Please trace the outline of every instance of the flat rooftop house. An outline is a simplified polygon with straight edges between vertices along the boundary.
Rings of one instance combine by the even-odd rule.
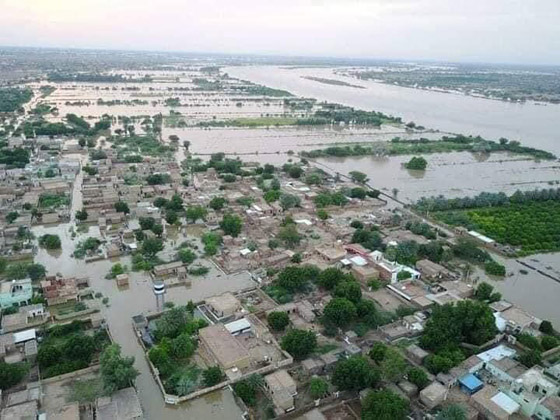
[[[471,395],[475,393],[484,387],[484,383],[477,377],[474,374],[470,373],[458,379],[459,384],[462,390],[468,394]]]
[[[536,318],[529,314],[525,311],[515,306],[512,306],[504,311],[499,313],[499,317],[503,319],[506,323],[506,331],[512,331],[516,333],[519,333],[528,328],[534,323],[538,323]]]
[[[510,418],[510,416],[519,410],[520,406],[492,385],[486,385],[483,389],[473,395],[470,400],[474,407],[478,409],[482,415],[489,419],[496,420],[506,420]]]
[[[297,387],[295,382],[286,370],[282,369],[268,375],[264,378],[266,388],[271,396],[277,412],[282,413],[290,411],[294,409],[294,396],[297,395]]]
[[[76,278],[59,278],[52,276],[54,277],[49,277],[45,280],[41,281],[41,288],[49,306],[67,303],[73,301],[78,301],[79,298],[78,293],[78,287]]]
[[[25,279],[8,281],[0,283],[0,308],[10,307],[14,305],[20,305],[29,301],[32,297],[32,283],[30,278]]]
[[[153,275],[157,278],[161,278],[173,276],[177,276],[179,278],[186,278],[187,273],[186,268],[181,261],[176,261],[174,262],[158,265],[153,268]]]
[[[329,263],[333,263],[345,258],[346,254],[346,250],[342,246],[330,245],[323,245],[325,246],[320,246],[315,249],[316,253],[324,260]]]
[[[416,267],[424,277],[435,279],[439,279],[449,277],[451,273],[444,267],[438,264],[427,259],[424,259],[417,261],[415,265]]]
[[[98,398],[96,402],[96,419],[101,420],[140,420],[144,418],[139,398],[134,388],[130,387],[115,392],[111,396],[107,397]]]
[[[425,388],[420,392],[420,399],[428,408],[432,409],[436,407],[446,400],[448,389],[438,382],[433,382]]]
[[[209,356],[225,370],[233,368],[244,369],[250,366],[250,352],[221,324],[216,324],[204,328],[199,331],[199,338],[203,347],[207,352]]]
[[[241,309],[241,303],[231,292],[227,292],[221,295],[211,297],[206,299],[206,304],[217,318],[220,319],[232,316],[239,310]]]

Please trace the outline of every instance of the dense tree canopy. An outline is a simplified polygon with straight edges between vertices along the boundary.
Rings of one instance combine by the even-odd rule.
[[[374,386],[379,382],[381,375],[379,370],[370,365],[365,357],[361,356],[355,356],[350,358],[340,360],[336,365],[332,377],[332,383],[341,390],[351,390],[358,391],[365,388]]]
[[[459,302],[455,305],[450,305],[436,306],[433,311],[432,315],[428,321],[421,340],[422,345],[428,349],[436,351],[440,349],[455,348],[459,343],[464,342],[476,345],[481,345],[494,337],[497,332],[495,324],[495,320],[491,310],[487,304],[480,302],[467,300]]]
[[[282,339],[281,344],[282,348],[289,353],[296,359],[302,359],[308,356],[315,348],[317,344],[316,336],[314,332],[310,331],[295,329],[290,329]]]
[[[393,392],[389,390],[377,390],[369,393],[363,401],[362,404],[362,420],[405,420],[409,412],[409,405],[406,400]]]

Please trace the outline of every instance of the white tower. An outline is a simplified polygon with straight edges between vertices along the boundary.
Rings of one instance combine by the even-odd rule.
[[[165,299],[165,294],[166,292],[165,285],[163,282],[153,283],[153,289],[156,299],[156,303],[157,311],[159,312],[163,311],[164,307]]]

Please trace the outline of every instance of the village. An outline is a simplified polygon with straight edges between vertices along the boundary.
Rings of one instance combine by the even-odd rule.
[[[356,419],[555,419],[560,417],[560,339],[551,322],[537,318],[524,308],[505,300],[485,279],[487,275],[504,275],[499,259],[507,250],[490,238],[475,231],[444,225],[374,188],[376,182],[360,172],[332,173],[293,152],[279,165],[217,152],[208,156],[191,153],[189,140],[163,134],[161,116],[147,117],[131,125],[115,129],[124,119],[104,115],[92,124],[76,115],[62,119],[67,127],[87,127],[87,135],[30,135],[12,132],[2,149],[14,162],[0,164],[1,264],[0,378],[2,419],[100,419],[185,418],[196,403],[218,394],[232,403],[215,418]]]

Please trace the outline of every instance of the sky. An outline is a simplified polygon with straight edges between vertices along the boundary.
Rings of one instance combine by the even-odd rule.
[[[533,64],[560,64],[560,0],[0,0],[0,46],[15,46],[118,49],[278,55],[455,61]]]

